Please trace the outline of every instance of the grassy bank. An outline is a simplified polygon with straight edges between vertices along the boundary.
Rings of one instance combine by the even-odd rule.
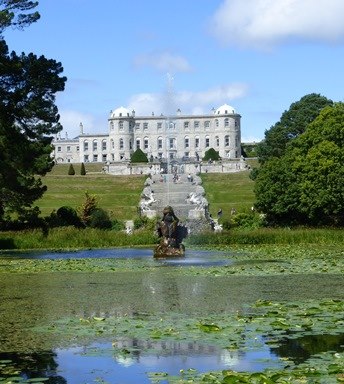
[[[249,212],[255,201],[255,196],[253,190],[254,182],[249,177],[250,170],[242,172],[227,174],[202,174],[201,176],[208,201],[210,205],[210,213],[216,218],[217,211],[221,208],[223,212],[223,220],[230,220],[230,213],[233,207],[238,212]]]
[[[145,177],[140,175],[120,176],[115,176],[101,173],[102,164],[86,164],[87,175],[83,176],[80,175],[80,164],[74,164],[75,176],[68,175],[69,164],[59,164],[54,167],[52,171],[42,178],[43,183],[48,189],[42,198],[36,202],[41,211],[43,216],[49,215],[52,211],[57,209],[62,206],[70,206],[75,209],[81,206],[85,198],[85,192],[87,191],[92,195],[96,195],[98,199],[98,205],[102,208],[110,213],[112,217],[121,220],[126,220],[133,219],[137,214],[137,208],[144,185]]]
[[[46,235],[40,230],[0,232],[0,249],[15,249],[19,250],[46,249],[52,250],[71,249],[103,248],[141,246],[153,245],[157,241],[152,230],[141,230],[135,231],[131,236],[122,231],[118,232],[114,231],[95,229],[91,228],[79,229],[72,227],[53,228]]]

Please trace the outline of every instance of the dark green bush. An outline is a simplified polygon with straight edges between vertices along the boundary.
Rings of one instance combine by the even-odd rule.
[[[134,229],[138,229],[146,226],[148,222],[148,218],[145,216],[140,216],[142,217],[135,218],[134,221]]]
[[[202,160],[205,161],[210,161],[208,160],[216,161],[221,159],[221,158],[218,151],[217,152],[214,148],[210,148],[210,149],[206,151],[204,156]]]
[[[88,224],[91,228],[106,229],[111,229],[112,227],[112,223],[108,214],[104,209],[100,208],[95,208],[92,212],[89,219]]]
[[[80,174],[82,175],[86,175],[86,171],[84,163],[81,163],[81,167]]]
[[[139,148],[131,155],[131,159],[130,159],[132,163],[147,163],[148,161],[147,155]]]
[[[75,170],[73,166],[73,164],[70,164],[68,172],[68,175],[75,175]]]
[[[80,219],[75,209],[69,206],[62,206],[57,210],[56,215],[56,222],[50,224],[54,224],[50,226],[67,226],[72,225],[76,227],[82,227],[82,224]],[[51,221],[54,221],[54,215],[53,213],[50,217]]]

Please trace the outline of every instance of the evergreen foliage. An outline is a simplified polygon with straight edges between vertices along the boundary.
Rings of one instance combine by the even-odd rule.
[[[255,185],[256,200],[256,208],[261,212],[265,213],[269,224],[299,225],[303,224],[316,226],[323,225],[344,226],[344,184],[339,181],[344,179],[344,103],[336,103],[323,109],[315,120],[309,124],[304,133],[292,140],[286,148],[284,155],[278,158],[274,157],[266,161],[259,170]]]
[[[92,228],[105,229],[111,229],[112,227],[112,223],[107,212],[103,209],[99,208],[96,208],[91,212],[90,217],[88,222],[88,226]]]
[[[139,148],[131,155],[131,162],[134,163],[147,163],[148,161],[147,155]]]
[[[204,156],[202,160],[205,161],[210,161],[208,160],[217,161],[221,159],[221,158],[218,151],[217,151],[213,148],[211,148],[206,151]]]
[[[79,218],[75,209],[69,206],[62,206],[57,210],[56,214],[57,220],[58,218],[57,224],[61,226],[65,226],[72,225],[76,227],[82,227],[82,224],[80,218]]]
[[[289,109],[283,113],[279,121],[268,130],[266,131],[264,140],[258,144],[256,150],[259,161],[261,164],[273,157],[279,158],[284,155],[286,149],[289,142],[290,142],[304,132],[309,124],[314,120],[325,107],[333,105],[333,101],[319,94],[312,93],[301,98],[298,102],[292,103]]]
[[[75,175],[75,170],[72,163],[69,165],[68,174],[69,175]]]
[[[38,57],[32,53],[18,55],[14,52],[9,53],[7,45],[4,39],[0,39],[0,194],[0,221],[13,216],[15,214],[23,219],[37,215],[37,208],[32,207],[33,203],[42,196],[46,189],[40,178],[52,169],[54,163],[51,154],[53,148],[51,144],[53,136],[63,128],[59,123],[58,109],[55,104],[55,93],[64,90],[66,78],[60,76],[63,70],[61,63],[48,59],[43,56]],[[2,0],[0,4],[0,35],[7,26],[23,27],[37,20],[39,15],[34,13],[28,14],[24,13],[36,7],[37,2],[22,0]]]
[[[84,176],[85,174],[86,176],[86,171],[84,163],[81,163],[81,167],[80,174]]]

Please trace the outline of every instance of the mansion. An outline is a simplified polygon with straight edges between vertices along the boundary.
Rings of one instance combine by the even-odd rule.
[[[108,164],[117,163],[128,163],[133,152],[139,148],[145,153],[150,161],[199,161],[208,149],[212,148],[219,152],[220,157],[224,160],[230,160],[239,159],[241,155],[241,117],[231,106],[224,104],[218,108],[214,108],[209,114],[199,115],[184,115],[179,108],[174,116],[157,115],[153,113],[149,116],[136,116],[134,112],[122,107],[110,112],[108,120],[108,133],[102,134],[85,134],[82,123],[80,123],[80,135],[72,139],[57,137],[53,140],[54,151],[53,156],[57,163],[77,163],[100,162]]]

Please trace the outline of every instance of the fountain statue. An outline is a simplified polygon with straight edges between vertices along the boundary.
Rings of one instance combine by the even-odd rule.
[[[167,205],[163,210],[163,216],[161,220],[157,226],[157,230],[160,240],[154,251],[154,257],[160,258],[163,257],[169,257],[184,256],[185,248],[181,241],[187,236],[187,228],[179,224],[179,220],[176,216],[172,207]]]

